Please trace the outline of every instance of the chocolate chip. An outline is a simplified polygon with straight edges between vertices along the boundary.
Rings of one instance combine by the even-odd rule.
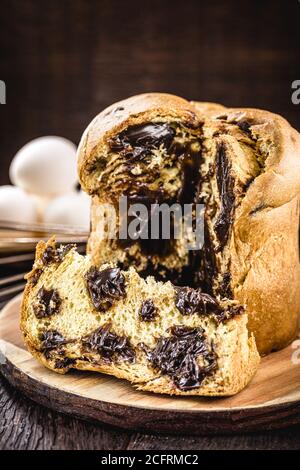
[[[60,349],[61,347],[69,342],[57,331],[55,330],[45,330],[39,337],[39,338],[41,342],[41,351],[44,353],[45,357],[49,359],[51,357],[51,353],[56,349]]]
[[[107,324],[99,328],[93,332],[89,335],[82,339],[83,348],[88,351],[95,352],[99,354],[103,360],[110,362],[115,359],[116,360],[120,359],[126,361],[130,362],[134,362],[135,354],[133,349],[129,341],[126,337],[117,335],[111,332],[111,323],[107,323]]]
[[[57,250],[56,248],[52,246],[48,246],[44,252],[42,256],[42,260],[45,265],[62,262],[64,258],[69,251],[77,245],[74,244],[69,244],[65,245],[61,245]]]
[[[41,270],[43,269],[35,269],[32,275],[30,276],[29,281],[34,287],[38,282],[40,278],[43,271]]]
[[[175,326],[170,329],[171,336],[167,337],[161,337],[152,351],[143,344],[140,345],[153,367],[171,378],[176,387],[184,391],[190,390],[201,386],[203,380],[214,372],[217,367],[217,358],[212,346],[208,344],[204,330],[201,328],[192,328],[181,326]],[[202,358],[203,364],[199,364],[199,358]]]
[[[244,314],[245,310],[243,306],[239,305],[231,305],[224,309],[220,316],[218,318],[219,322],[222,322],[227,321],[239,315]]]
[[[94,306],[99,311],[105,311],[113,305],[114,301],[126,296],[125,287],[125,279],[119,268],[108,268],[100,271],[93,266],[86,274],[85,276],[89,293]]]
[[[34,303],[33,308],[35,316],[40,319],[45,318],[58,313],[61,305],[61,299],[57,290],[52,289],[48,290],[43,287],[38,291],[36,300]]]
[[[199,289],[195,289],[188,287],[184,287],[182,288],[177,288],[176,297],[175,302],[176,306],[183,315],[190,315],[195,313],[200,314],[207,315],[213,313],[218,314],[220,311],[220,307],[217,301],[212,297],[208,294],[204,293]]]
[[[45,250],[42,256],[42,260],[45,265],[52,263],[52,262],[56,262],[56,250],[54,247],[50,246],[48,246]]]
[[[157,314],[157,309],[151,299],[150,299],[143,301],[139,312],[139,316],[142,321],[149,322],[154,320]]]
[[[233,295],[231,287],[231,273],[229,272],[225,272],[222,277],[222,281],[221,281],[219,290],[221,296],[230,299],[234,296]]]
[[[55,368],[58,369],[62,369],[69,368],[76,363],[76,359],[66,357],[61,359],[56,359],[55,364]]]
[[[244,132],[247,134],[250,134],[251,137],[251,130],[250,128],[253,124],[246,120],[247,119],[242,119],[237,121],[236,120],[236,125]]]

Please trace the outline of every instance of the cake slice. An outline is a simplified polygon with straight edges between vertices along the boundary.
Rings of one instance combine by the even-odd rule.
[[[157,282],[152,276],[144,279],[132,268],[126,271],[108,264],[98,268],[94,267],[89,256],[84,257],[78,254],[74,245],[56,248],[55,240],[51,239],[48,243],[40,242],[37,247],[36,258],[33,269],[27,276],[27,284],[24,295],[21,316],[21,329],[30,352],[45,366],[59,373],[65,373],[70,369],[91,370],[113,375],[131,382],[140,390],[177,395],[221,396],[236,394],[249,383],[259,364],[259,357],[253,336],[248,337],[247,318],[243,308],[234,301],[217,299],[198,290],[186,287],[177,288],[169,282]]]

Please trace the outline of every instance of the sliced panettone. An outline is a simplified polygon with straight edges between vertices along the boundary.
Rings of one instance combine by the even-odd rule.
[[[249,383],[259,364],[259,357],[253,336],[248,337],[247,316],[240,305],[233,301],[215,298],[196,289],[185,287],[178,288],[169,282],[158,282],[152,277],[143,278],[132,268],[126,271],[109,264],[96,268],[89,257],[79,255],[74,246],[56,248],[53,238],[49,243],[39,242],[33,271],[26,277],[28,281],[24,295],[21,317],[21,328],[27,345],[32,354],[45,366],[59,373],[64,373],[71,369],[91,370],[113,375],[131,381],[138,389],[168,394],[213,396],[232,395],[240,391]]]
[[[92,195],[92,222],[89,250],[95,264],[99,266],[108,260],[125,270],[132,266],[144,277],[150,274],[159,280],[170,280],[175,284],[199,287],[215,296],[225,296],[247,305],[250,331],[254,333],[258,350],[262,354],[284,347],[297,336],[299,325],[300,302],[299,223],[300,165],[300,135],[283,117],[268,112],[254,109],[230,109],[218,104],[189,102],[175,96],[157,93],[149,93],[126,99],[102,111],[89,125],[82,138],[78,151],[80,180],[84,190]],[[185,237],[166,240],[162,238],[155,240],[109,238],[103,235],[101,223],[112,218],[112,209],[117,208],[119,196],[127,196],[129,204],[141,202],[148,207],[152,204],[201,204],[205,205],[204,230],[205,240],[203,246],[196,250],[187,250]]]

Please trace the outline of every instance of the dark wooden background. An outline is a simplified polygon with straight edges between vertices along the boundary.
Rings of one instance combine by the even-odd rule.
[[[78,142],[85,127],[94,115],[113,102],[131,95],[147,91],[163,91],[178,94],[190,99],[218,101],[230,106],[248,106],[265,108],[282,114],[300,130],[300,107],[291,103],[291,82],[300,78],[300,0],[294,0],[102,0],[0,0],[0,79],[5,81],[7,86],[7,104],[0,107],[0,184],[7,183],[9,162],[19,147],[31,139],[46,134],[61,135]],[[289,430],[245,436],[206,438],[186,438],[147,436],[83,423],[46,410],[24,398],[0,379],[0,447],[13,449],[34,448],[165,449],[246,448],[300,448],[300,426]]]
[[[261,107],[283,114],[300,130],[300,107],[291,103],[291,82],[300,78],[300,0],[66,0],[2,0],[0,12],[0,78],[7,83],[7,104],[0,106],[0,124],[1,140],[0,151],[1,171],[0,184],[8,181],[7,172],[10,160],[19,147],[32,138],[47,134],[61,135],[78,142],[83,130],[92,117],[105,107],[115,101],[137,93],[148,91],[163,91],[178,94],[191,99],[218,101],[227,105]]]

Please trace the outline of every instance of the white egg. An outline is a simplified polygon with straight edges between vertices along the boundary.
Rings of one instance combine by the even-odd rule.
[[[53,199],[45,209],[44,214],[44,224],[60,224],[79,227],[89,231],[90,221],[90,198],[82,193],[80,192],[73,192]]]
[[[34,202],[28,194],[20,188],[12,186],[7,185],[5,186],[0,186],[0,220],[17,222],[20,223],[33,223],[37,222],[37,211]]]
[[[32,140],[19,150],[12,161],[10,169],[10,178],[13,184],[31,193],[44,196],[54,196],[69,192],[75,188],[77,181],[76,146],[70,141],[64,138],[56,136],[46,136]]]

